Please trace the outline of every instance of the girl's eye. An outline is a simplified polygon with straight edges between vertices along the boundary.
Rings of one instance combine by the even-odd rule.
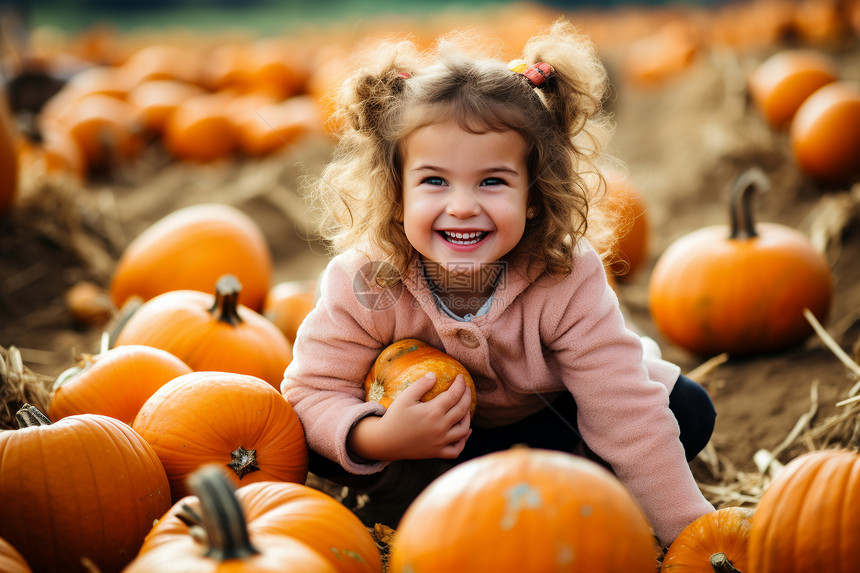
[[[490,177],[483,180],[481,184],[483,186],[493,186],[504,185],[507,183],[503,179],[494,177]]]
[[[438,186],[445,185],[445,180],[440,177],[433,176],[424,178],[421,182],[422,184],[426,184]]]

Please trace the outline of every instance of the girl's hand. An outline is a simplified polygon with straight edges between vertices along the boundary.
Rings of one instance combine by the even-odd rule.
[[[382,417],[370,417],[362,419],[352,430],[348,437],[348,449],[359,457],[371,460],[385,460],[442,458],[449,459],[457,457],[464,448],[466,440],[471,433],[469,412],[471,401],[471,393],[462,375],[458,375],[448,389],[427,402],[421,402],[421,397],[436,384],[436,375],[431,372],[414,382],[395,399]]]

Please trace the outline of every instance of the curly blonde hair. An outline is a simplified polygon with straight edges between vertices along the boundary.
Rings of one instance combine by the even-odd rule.
[[[561,19],[533,38],[525,45],[523,60],[532,63],[542,61],[551,64],[555,72],[540,90],[531,87],[523,77],[509,70],[506,63],[484,56],[474,56],[464,48],[463,37],[440,41],[434,51],[420,51],[412,41],[388,42],[373,47],[372,59],[343,83],[336,121],[343,129],[333,158],[314,187],[323,210],[322,236],[338,251],[357,247],[381,256],[403,274],[416,253],[406,237],[402,222],[402,171],[403,143],[411,133],[432,123],[454,120],[465,130],[476,133],[513,130],[526,141],[526,161],[529,177],[529,204],[536,207],[536,216],[528,220],[522,239],[509,256],[523,256],[549,273],[562,274],[571,272],[571,247],[588,232],[589,239],[608,251],[610,233],[591,206],[606,187],[597,164],[611,132],[611,124],[601,105],[607,93],[607,75],[592,43]]]

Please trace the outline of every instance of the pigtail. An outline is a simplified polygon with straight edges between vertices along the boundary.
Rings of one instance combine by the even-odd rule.
[[[417,58],[416,47],[411,41],[386,43],[374,50],[379,59],[370,66],[359,69],[343,83],[339,99],[339,109],[336,116],[347,129],[378,137],[384,132],[390,110],[404,89],[405,81],[411,77]]]
[[[400,195],[400,175],[395,163],[398,141],[391,133],[401,106],[402,96],[414,70],[420,69],[420,53],[414,43],[409,41],[391,41],[374,45],[366,51],[358,53],[353,62],[354,72],[344,80],[336,96],[337,107],[332,120],[338,128],[339,141],[333,157],[314,187],[315,206],[321,210],[320,236],[329,241],[335,252],[357,247],[372,253],[395,254],[386,260],[399,269],[405,268],[405,260],[413,253],[404,234],[390,223],[402,217],[402,203]]]

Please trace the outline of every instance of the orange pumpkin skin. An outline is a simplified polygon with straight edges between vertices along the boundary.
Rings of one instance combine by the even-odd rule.
[[[661,573],[714,573],[710,560],[712,556],[721,553],[731,562],[732,566],[742,572],[747,572],[747,552],[754,511],[748,508],[734,507],[726,507],[701,516],[682,531],[669,548],[662,562]]]
[[[327,559],[338,573],[379,573],[383,569],[378,548],[362,522],[349,510],[330,496],[302,484],[281,482],[259,482],[243,486],[235,492],[244,512],[251,544],[258,544],[261,538],[272,537],[276,540],[293,540],[310,547]],[[187,524],[176,516],[182,512],[182,503],[199,512],[199,500],[194,496],[188,496],[176,503],[148,534],[139,554],[143,558],[149,553],[161,553],[158,560],[169,561],[163,556],[167,553],[189,551],[191,538]]]
[[[837,79],[838,71],[834,63],[822,52],[806,49],[784,50],[773,55],[755,69],[749,79],[749,91],[753,101],[770,125],[776,128],[783,128],[788,126],[801,104],[814,92],[821,87]]]
[[[798,166],[808,175],[823,182],[837,183],[850,182],[860,175],[860,89],[855,85],[845,82],[835,82],[818,89],[800,106],[790,128],[790,139],[793,153]]]
[[[199,204],[177,210],[153,224],[131,242],[123,252],[117,264],[109,291],[118,309],[131,297],[136,295],[146,300],[169,291],[187,289],[209,292],[219,277],[228,273],[237,277],[243,286],[239,302],[254,310],[259,310],[270,286],[272,271],[272,257],[265,236],[256,222],[239,209],[223,204]]]
[[[90,413],[111,416],[130,425],[144,402],[160,387],[174,378],[192,372],[191,368],[180,359],[166,351],[154,347],[139,345],[118,346],[98,355],[84,355],[79,366],[66,377],[61,377],[55,387],[50,406],[50,418],[55,421],[71,415]]]
[[[178,290],[159,295],[140,306],[131,316],[116,337],[115,346],[144,345],[162,349],[181,359],[194,371],[211,370],[236,373],[259,377],[279,389],[286,368],[292,360],[291,347],[284,334],[265,317],[242,305],[230,304],[220,297],[196,291]],[[231,309],[225,312],[225,305]]]
[[[32,573],[32,571],[27,563],[17,550],[4,540],[0,538],[0,570],[4,573]]]
[[[474,415],[477,403],[476,391],[472,377],[462,364],[445,353],[417,339],[404,339],[387,346],[378,356],[365,380],[366,400],[378,402],[387,409],[400,393],[416,380],[431,372],[436,374],[437,382],[431,390],[424,394],[421,400],[425,402],[432,399],[449,388],[458,374],[462,374],[471,392],[470,414]]]
[[[484,571],[498,573],[536,571],[605,573],[623,571],[629,573],[653,573],[656,567],[656,549],[648,522],[633,497],[611,473],[586,459],[559,452],[517,448],[483,456],[458,465],[435,480],[414,501],[399,524],[388,570],[393,573],[417,571],[442,571],[449,573]]]
[[[749,540],[749,571],[756,573],[796,573],[814,571],[833,573],[856,572],[860,558],[860,513],[856,510],[860,505],[860,455],[854,452],[830,450],[805,453],[791,461],[766,489],[756,510],[755,521]]]
[[[272,286],[265,299],[263,307],[263,315],[270,320],[284,333],[291,344],[295,342],[297,331],[299,327],[314,306],[314,281],[283,281]]]
[[[87,572],[79,560],[86,555],[103,573],[120,571],[135,555],[152,525],[170,506],[169,487],[164,469],[151,447],[126,424],[106,416],[86,414],[64,418],[50,425],[27,427],[16,431],[0,432],[0,458],[3,462],[0,472],[0,505],[4,514],[0,524],[0,534],[22,554],[35,572]]]
[[[215,463],[225,466],[233,462],[236,467],[231,473],[236,486],[263,481],[283,481],[303,483],[307,478],[308,452],[302,425],[289,403],[270,384],[252,376],[222,372],[194,372],[174,379],[157,390],[142,406],[132,426],[152,447],[164,466],[169,481],[173,503],[189,493],[184,482],[187,476],[204,464]]]

